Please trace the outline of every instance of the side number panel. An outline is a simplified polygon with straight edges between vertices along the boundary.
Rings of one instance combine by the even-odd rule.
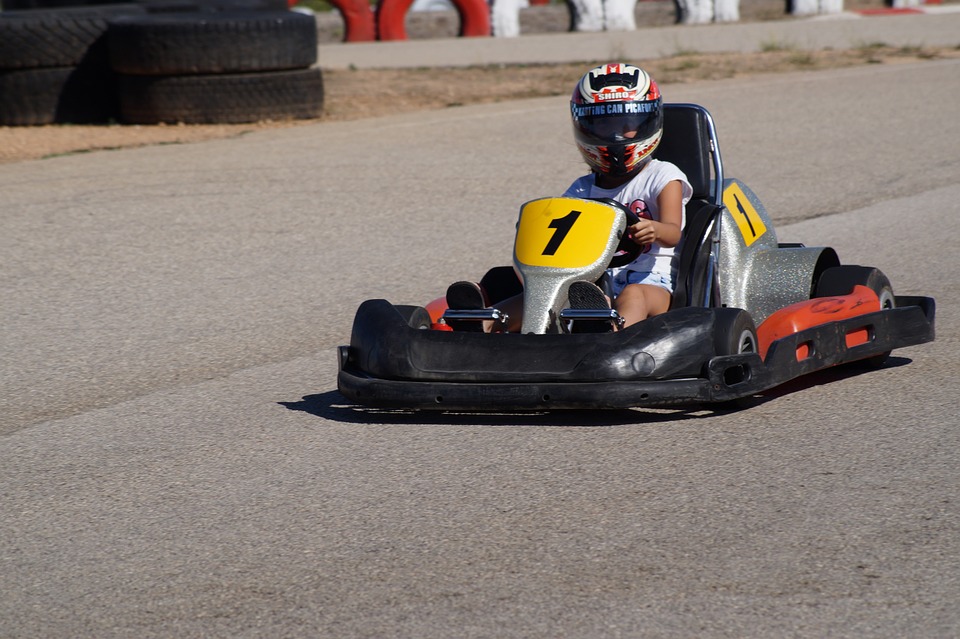
[[[723,202],[736,224],[739,230],[745,245],[749,246],[766,233],[767,229],[761,217],[754,208],[739,185],[732,183],[725,190],[723,194]]]

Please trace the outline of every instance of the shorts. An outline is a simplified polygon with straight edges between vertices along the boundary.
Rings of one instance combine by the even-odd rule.
[[[612,279],[614,297],[618,295],[629,284],[641,284],[657,286],[663,288],[672,294],[674,287],[672,275],[658,272],[640,271],[632,271],[622,270],[615,275]]]

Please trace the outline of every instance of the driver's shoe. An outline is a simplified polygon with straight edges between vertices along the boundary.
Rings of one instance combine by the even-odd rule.
[[[576,281],[571,284],[568,292],[570,308],[580,310],[608,310],[610,306],[608,299],[597,285],[584,281]],[[613,330],[610,320],[581,320],[573,322],[572,333],[595,333],[609,332]]]
[[[447,307],[454,310],[477,310],[489,307],[489,305],[483,290],[479,284],[467,281],[460,281],[449,286],[446,293]],[[462,331],[483,332],[483,322],[474,320],[449,320],[448,324],[456,331]]]

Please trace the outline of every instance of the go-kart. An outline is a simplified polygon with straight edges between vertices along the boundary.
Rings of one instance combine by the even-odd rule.
[[[339,347],[338,391],[351,402],[374,407],[469,411],[647,407],[722,403],[755,395],[811,372],[851,362],[881,365],[892,350],[934,340],[935,300],[924,296],[896,296],[887,277],[877,268],[841,264],[833,248],[779,243],[771,218],[755,194],[740,180],[725,177],[713,119],[704,107],[690,104],[664,105],[664,136],[655,156],[680,166],[693,187],[677,263],[677,279],[670,310],[621,330],[613,330],[620,317],[608,307],[569,309],[569,287],[574,281],[603,282],[609,267],[632,261],[638,246],[624,236],[631,212],[614,202],[567,198],[543,198],[523,204],[518,220],[513,265],[492,268],[480,282],[493,304],[521,293],[524,299],[520,332],[497,330],[508,322],[500,308],[447,309],[443,297],[423,306],[392,304],[384,299],[367,300],[357,309],[349,345]],[[472,322],[484,322],[494,330],[458,330]]]

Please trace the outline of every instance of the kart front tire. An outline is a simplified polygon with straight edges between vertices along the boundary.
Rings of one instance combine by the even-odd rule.
[[[755,323],[749,313],[741,309],[731,308],[716,308],[715,312],[714,335],[715,350],[717,356],[734,355],[759,352],[759,343]],[[714,409],[722,411],[735,411],[750,408],[754,403],[754,396],[745,396],[718,404],[712,405]]]
[[[815,297],[822,297],[841,296],[850,294],[857,285],[865,286],[877,294],[880,302],[881,310],[893,309],[896,305],[894,292],[889,279],[878,268],[853,265],[842,265],[825,270],[821,276],[816,286]],[[890,350],[879,355],[856,362],[853,364],[870,368],[880,368],[885,364],[890,354]]]
[[[428,311],[423,307],[411,305],[395,305],[394,307],[408,325],[413,328],[421,330],[427,330],[431,328],[431,318]]]
[[[752,317],[744,310],[732,308],[719,308],[716,313],[714,336],[717,355],[733,355],[747,353],[755,353],[759,351],[756,327]]]

